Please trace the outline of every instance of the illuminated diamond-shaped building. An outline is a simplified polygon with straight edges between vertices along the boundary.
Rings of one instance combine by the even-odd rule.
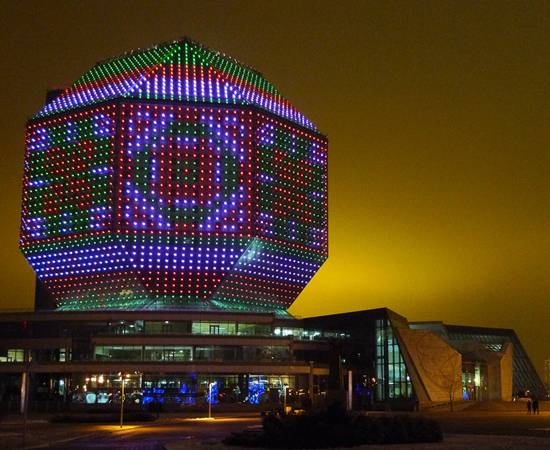
[[[327,258],[327,139],[260,74],[238,62],[185,38],[99,63],[63,92],[52,93],[27,127],[20,248],[37,275],[36,312],[2,312],[0,320],[0,386],[21,386],[21,405],[34,404],[47,394],[59,411],[70,405],[118,409],[125,385],[133,394],[126,400],[145,409],[158,402],[165,411],[201,410],[247,403],[262,410],[286,406],[303,409],[305,403],[321,405],[348,390],[349,405],[359,409],[430,407],[448,402],[449,394],[471,400],[511,400],[513,391],[543,397],[547,392],[513,330],[455,326],[432,322],[414,323],[386,308],[298,319],[285,312]],[[340,376],[345,372],[352,377],[349,383]]]
[[[43,294],[60,310],[129,309],[186,309],[262,311],[286,311],[327,258],[327,140],[307,118],[282,97],[278,90],[259,73],[227,56],[185,38],[98,63],[69,88],[50,99],[29,122],[27,128],[20,248],[36,274]]]

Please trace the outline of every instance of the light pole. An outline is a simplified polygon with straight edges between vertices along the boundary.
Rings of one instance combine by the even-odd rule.
[[[31,351],[27,349],[24,350],[25,370],[22,375],[21,392],[21,407],[23,415],[23,428],[22,437],[23,445],[25,445],[27,436],[28,416],[29,398],[30,378],[30,371]]]
[[[121,391],[121,399],[120,420],[120,428],[123,428],[123,418],[124,410],[125,390],[125,378],[130,376],[127,373],[124,377],[121,373],[120,375],[122,384]]]

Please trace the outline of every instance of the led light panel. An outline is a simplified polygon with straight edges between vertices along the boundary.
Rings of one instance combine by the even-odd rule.
[[[98,64],[56,99],[50,101],[28,125],[27,131],[20,249],[60,309],[118,309],[169,308],[253,310],[281,310],[290,306],[327,257],[327,141],[303,115],[295,110],[261,75],[230,58],[185,39]]]

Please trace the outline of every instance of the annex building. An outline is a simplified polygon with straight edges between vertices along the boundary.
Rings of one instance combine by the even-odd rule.
[[[269,407],[286,402],[297,407],[306,401],[320,402],[343,397],[349,386],[349,374],[351,370],[354,407],[364,409],[411,409],[450,402],[450,391],[454,400],[512,400],[513,396],[533,395],[544,399],[546,390],[513,330],[452,326],[439,323],[412,323],[387,308],[303,319],[279,318],[274,313],[138,311],[84,312],[44,311],[0,314],[0,397],[4,410],[18,410],[22,374],[30,374],[31,407],[45,410],[77,405],[113,405],[120,402],[121,374],[125,377],[127,401],[141,407],[158,399],[166,410],[199,408],[209,402],[209,384],[214,383],[213,404],[230,407],[253,405]]]
[[[412,323],[387,308],[301,319],[294,318],[286,311],[328,257],[328,140],[306,116],[295,108],[262,74],[228,56],[185,38],[99,62],[67,89],[49,93],[44,106],[27,122],[20,247],[37,278],[35,312],[0,313],[0,401],[6,410],[17,409],[26,391],[34,408],[105,407],[121,403],[121,386],[127,387],[124,401],[138,409],[153,403],[172,410],[204,407],[207,403],[237,407],[248,405],[272,406],[285,402],[296,405],[343,399],[343,392],[351,390],[354,408],[410,408],[457,400],[511,399],[513,395],[546,395],[541,381],[513,331],[453,326],[437,323]]]

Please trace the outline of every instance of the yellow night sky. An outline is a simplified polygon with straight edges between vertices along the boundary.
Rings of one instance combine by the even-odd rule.
[[[2,258],[0,307],[19,309],[32,307],[34,283],[31,271],[17,248],[25,120],[42,105],[46,88],[70,84],[96,61],[134,49],[186,35],[258,69],[328,135],[330,144],[330,258],[290,310],[300,316],[387,306],[411,320],[443,320],[447,322],[515,328],[539,370],[550,351],[550,136],[550,2],[428,2],[304,2],[127,2],[119,1],[28,3],[2,2],[0,47],[2,56],[1,155],[0,172],[2,216],[0,242]]]

